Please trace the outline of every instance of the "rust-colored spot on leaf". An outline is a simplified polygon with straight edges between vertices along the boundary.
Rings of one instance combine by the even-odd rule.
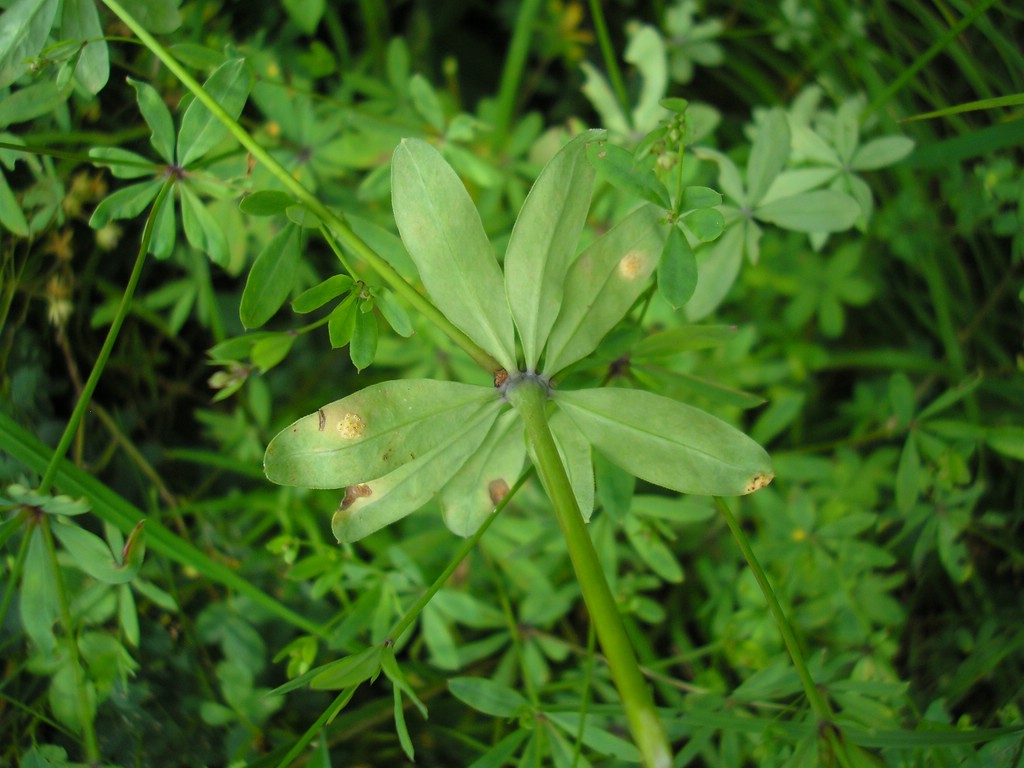
[[[372,488],[367,484],[357,484],[346,488],[344,496],[339,508],[342,511],[346,510],[354,504],[358,499],[368,497],[372,495]]]
[[[337,423],[337,428],[342,437],[348,439],[354,439],[362,436],[365,430],[365,422],[358,414],[348,413]]]
[[[494,373],[494,377],[493,379],[495,388],[499,388],[505,384],[509,377],[508,372],[504,369],[499,369]]]
[[[751,480],[744,489],[744,493],[747,494],[757,491],[771,483],[774,478],[774,474],[770,473],[757,473]]]
[[[499,478],[491,481],[488,486],[489,495],[492,503],[496,505],[502,501],[509,492],[509,484],[503,479]]]
[[[319,431],[322,432],[325,430],[326,424],[326,415],[322,408],[317,410],[319,421]]]

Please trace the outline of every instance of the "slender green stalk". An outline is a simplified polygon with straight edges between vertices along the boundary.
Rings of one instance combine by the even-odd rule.
[[[60,618],[71,657],[70,661],[73,667],[75,691],[75,704],[83,738],[86,758],[90,764],[97,765],[101,757],[96,736],[92,714],[90,710],[87,691],[69,602],[62,573],[59,564],[48,515],[42,515],[38,523],[38,527],[44,539],[46,550],[49,558],[59,602]]]
[[[651,691],[639,668],[636,656],[575,498],[571,485],[548,424],[546,409],[548,394],[546,385],[523,377],[507,390],[507,397],[523,418],[528,439],[534,450],[538,470],[553,504],[585,602],[625,710],[630,730],[647,768],[661,768],[672,764],[671,749],[655,708]]]
[[[861,118],[865,119],[883,107],[897,93],[904,88],[923,67],[966,29],[973,24],[994,4],[995,0],[983,0],[981,2],[937,40],[908,67],[903,70],[883,91],[876,96],[863,112]]]
[[[444,585],[466,557],[476,548],[477,543],[500,513],[514,497],[533,472],[528,471],[520,477],[475,533],[464,541],[456,551],[446,567],[438,576],[428,589],[423,592],[392,628],[388,640],[397,641],[408,628],[415,622],[419,615],[432,598]]]
[[[540,7],[540,0],[526,0],[520,4],[512,37],[505,62],[498,94],[493,145],[498,148],[506,138],[515,108],[531,43],[534,22]]]
[[[724,517],[766,599],[770,611],[776,622],[814,714],[819,721],[830,721],[833,714],[827,702],[818,689],[811,675],[794,632],[763,569],[756,557],[745,534],[728,506],[722,498],[714,496],[714,502]]]
[[[317,719],[295,743],[281,761],[277,764],[278,768],[289,768],[303,751],[322,730],[324,726],[330,723],[333,719],[348,703],[360,686],[356,685],[343,689]],[[326,734],[322,734],[325,739]]]
[[[46,493],[52,485],[57,473],[61,460],[65,457],[73,439],[84,417],[90,401],[114,346],[124,320],[128,313],[146,258],[158,214],[167,195],[174,182],[174,177],[168,176],[160,190],[147,218],[138,255],[120,304],[99,354],[58,445],[54,451],[39,486],[39,492]]]
[[[629,100],[610,36],[607,27],[600,0],[589,0],[591,15],[610,83],[628,124],[632,126],[633,120]]]
[[[335,232],[343,245],[363,260],[405,300],[439,328],[488,372],[498,371],[502,367],[486,352],[455,326],[424,296],[405,280],[388,262],[357,236],[342,216],[325,205],[296,179],[205,91],[197,80],[149,33],[115,0],[103,0],[110,10],[122,20],[142,42],[218,120],[252,156],[283,184],[288,191]]]
[[[21,574],[31,538],[29,530],[23,537],[18,549],[15,560],[10,569],[10,577],[5,588],[3,596],[0,600],[0,627],[3,625]],[[24,527],[28,514],[24,509],[18,516],[17,527]]]

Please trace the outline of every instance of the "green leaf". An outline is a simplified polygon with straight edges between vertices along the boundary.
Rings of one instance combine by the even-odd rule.
[[[682,306],[692,297],[697,281],[697,266],[694,253],[682,231],[677,227],[671,227],[665,246],[659,261],[657,273],[658,288],[661,294],[675,310]]]
[[[717,347],[735,340],[737,336],[737,327],[730,325],[686,325],[650,334],[639,342],[633,349],[632,359],[636,361],[651,361],[668,359],[690,351]]]
[[[415,762],[415,753],[413,744],[406,725],[401,693],[399,686],[396,683],[393,687],[394,711],[394,718],[396,730],[400,745],[409,762]]]
[[[899,425],[906,426],[910,424],[913,419],[915,410],[915,397],[913,387],[908,377],[903,372],[896,372],[889,379],[889,398]]]
[[[351,289],[354,284],[352,278],[344,274],[335,275],[308,289],[302,293],[291,302],[292,309],[297,313],[304,314],[315,310]]]
[[[722,195],[717,191],[708,187],[700,186],[688,186],[683,190],[682,205],[682,210],[697,209],[704,209],[716,207],[722,203]]]
[[[128,78],[127,82],[135,89],[137,102],[141,113],[151,132],[150,142],[160,156],[166,163],[173,164],[175,160],[174,148],[175,143],[173,119],[170,112],[158,92],[151,86],[146,83]]]
[[[625,517],[625,530],[630,543],[647,566],[663,580],[672,583],[681,583],[685,577],[678,560],[675,555],[658,534],[655,526],[645,522],[637,516],[632,514]]]
[[[375,302],[378,310],[393,330],[400,336],[407,338],[412,336],[415,331],[410,318],[404,307],[388,289],[383,288],[375,293]]]
[[[716,512],[714,507],[708,500],[690,496],[673,497],[662,495],[637,494],[632,499],[632,511],[641,516],[659,519],[681,524],[693,524],[706,522],[715,516]]]
[[[542,369],[549,376],[591,353],[602,339],[622,318],[647,286],[648,278],[655,269],[664,244],[665,231],[659,219],[659,209],[646,205],[631,214],[584,250],[569,269],[565,279],[562,306],[549,337]]]
[[[755,442],[737,429],[696,408],[647,392],[614,388],[603,388],[568,392],[556,392],[555,401],[564,409],[595,447],[612,461],[641,479],[679,492],[706,495],[732,496],[750,493],[766,485],[774,476],[768,454]]]
[[[295,422],[276,436],[267,448],[264,461],[264,472],[272,482],[311,488],[342,488],[377,478],[425,454],[451,438],[463,425],[492,403],[500,402],[493,388],[450,382],[421,379],[392,381],[375,384],[323,407]]]
[[[599,753],[627,763],[634,764],[641,762],[641,755],[636,746],[627,740],[613,734],[598,725],[599,717],[586,715],[583,719],[582,733],[580,727],[580,714],[573,712],[545,712],[544,716],[553,722],[573,739],[580,733],[583,742],[587,747]]]
[[[378,340],[378,327],[376,315],[371,311],[365,311],[361,308],[355,315],[355,320],[349,350],[351,361],[356,368],[360,372],[371,365],[376,355]]]
[[[328,320],[329,337],[332,349],[340,349],[350,342],[354,330],[356,315],[358,308],[356,302],[358,297],[356,292],[353,292],[335,307],[330,314]]]
[[[755,210],[755,216],[760,220],[770,222],[784,228],[807,233],[840,231],[850,228],[861,214],[861,208],[855,199],[844,193],[830,190],[816,190],[780,199],[758,206]]]
[[[572,420],[564,413],[556,410],[549,419],[549,426],[560,456],[565,467],[581,514],[585,521],[590,521],[595,505],[595,482],[593,460],[590,443]]]
[[[1024,461],[1024,427],[1016,426],[1002,426],[992,428],[987,432],[986,442],[989,447],[1003,455],[1019,461]]]
[[[28,223],[18,201],[2,173],[0,173],[0,221],[12,234],[25,238],[28,234]]]
[[[312,35],[318,26],[325,10],[325,0],[284,0],[283,4],[288,15],[306,35]]]
[[[178,8],[182,0],[121,0],[121,4],[135,20],[147,30],[155,34],[167,34],[173,32],[181,25],[182,21]]]
[[[134,578],[142,564],[145,552],[145,547],[143,526],[145,521],[140,521],[131,532],[121,554],[120,563],[112,554],[109,546],[104,540],[92,533],[74,524],[53,524],[53,532],[78,566],[91,577],[108,584],[125,584]]]
[[[920,492],[922,468],[914,433],[910,433],[901,452],[895,482],[895,491],[898,510],[903,514],[909,513],[912,509],[918,498]]]
[[[18,0],[7,7],[0,16],[0,88],[6,88],[28,71],[28,60],[36,57],[46,42],[59,6],[58,0]]]
[[[751,204],[756,205],[765,196],[773,181],[786,164],[790,151],[791,138],[787,116],[781,109],[772,109],[764,118],[754,139],[747,168],[747,195]]]
[[[383,646],[374,646],[359,653],[344,658],[327,665],[316,674],[312,676],[310,687],[316,690],[336,690],[358,685],[367,680],[377,675],[380,669],[382,655],[384,651]]]
[[[264,249],[257,257],[250,271],[241,297],[239,315],[245,329],[257,328],[263,325],[277,312],[287,299],[293,287],[300,260],[298,229],[295,225],[289,224],[270,240]]]
[[[653,168],[638,167],[632,153],[618,146],[604,142],[592,142],[587,145],[586,150],[587,159],[600,178],[623,191],[666,209],[670,207],[669,192],[655,174]]]
[[[909,155],[914,148],[915,142],[907,137],[895,135],[880,138],[869,142],[860,147],[855,153],[851,165],[852,169],[860,171],[873,170],[893,165]]]
[[[294,198],[288,193],[276,190],[259,190],[243,197],[239,203],[239,209],[246,214],[260,217],[280,215],[296,204]]]
[[[52,113],[67,100],[68,94],[67,90],[59,88],[52,82],[39,82],[17,90],[5,96],[0,101],[0,127],[26,122],[43,115]]]
[[[56,639],[53,633],[53,626],[59,614],[59,599],[52,566],[50,562],[43,533],[38,526],[33,526],[27,531],[30,538],[22,569],[22,579],[20,587],[19,602],[21,622],[27,636],[44,654],[50,655],[56,647]]]
[[[101,201],[94,210],[89,222],[91,228],[100,229],[112,220],[116,219],[135,218],[150,204],[157,195],[164,182],[160,178],[151,181],[134,184],[116,191]],[[164,208],[173,208],[168,200]]]
[[[147,158],[134,152],[116,147],[94,147],[89,150],[89,157],[100,162],[95,164],[107,167],[116,178],[138,178],[146,176],[153,176],[158,169],[157,165]]]
[[[408,84],[409,96],[414,108],[436,133],[443,133],[445,125],[444,112],[441,103],[429,81],[418,73],[411,77]]]
[[[455,172],[434,148],[422,140],[406,139],[395,150],[392,165],[392,189],[394,213],[403,240],[433,301],[449,320],[495,358],[506,371],[516,370],[513,320],[507,305],[502,274],[473,202]]]
[[[193,247],[206,253],[215,264],[226,267],[229,261],[229,252],[225,234],[219,223],[206,206],[190,188],[188,184],[178,184],[180,194],[182,221],[182,225],[188,241]]]
[[[265,373],[281,362],[287,355],[293,346],[296,336],[289,333],[275,333],[256,342],[253,346],[251,354],[252,363],[259,369],[261,373]]]
[[[530,707],[527,699],[516,690],[490,679],[475,677],[455,677],[448,681],[449,690],[458,699],[479,712],[497,717],[510,718],[516,716],[520,710]]]
[[[97,94],[106,84],[109,78],[109,54],[95,0],[64,0],[61,25],[61,33],[64,38],[81,41],[88,41],[82,48],[75,71],[75,78],[90,94]]]
[[[685,312],[688,319],[692,321],[703,319],[719,306],[736,280],[742,261],[746,229],[752,224],[746,220],[729,226],[716,242],[699,248],[696,252],[698,275],[694,294],[686,305]]]
[[[725,229],[725,218],[719,210],[711,208],[696,209],[682,218],[683,224],[702,242],[710,242],[718,238]]]
[[[541,352],[561,306],[565,276],[575,255],[579,238],[589,210],[594,174],[583,152],[602,132],[589,130],[566,144],[544,167],[529,193],[516,221],[505,255],[504,266],[507,297],[523,348],[526,370],[536,371]]]
[[[177,145],[178,165],[187,168],[217,145],[227,133],[227,128],[197,98],[189,105],[182,119]],[[250,86],[250,78],[243,59],[239,58],[227,61],[215,70],[202,87],[232,119],[237,119],[247,99]]]
[[[332,518],[332,529],[339,542],[346,543],[354,542],[408,515],[426,504],[481,445],[503,405],[500,401],[494,400],[475,410],[466,418],[447,424],[443,437],[435,446],[382,477],[348,487],[340,506]],[[409,455],[408,441],[402,441],[403,449]]]
[[[510,410],[498,417],[484,441],[474,455],[454,474],[441,491],[441,506],[445,524],[455,534],[465,537],[473,535],[506,495],[521,473],[526,455],[526,448],[517,412]]]

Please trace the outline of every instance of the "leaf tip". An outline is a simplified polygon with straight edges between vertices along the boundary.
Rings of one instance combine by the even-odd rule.
[[[774,472],[758,472],[748,483],[744,489],[744,495],[749,494],[757,491],[765,487],[771,483],[775,476]]]

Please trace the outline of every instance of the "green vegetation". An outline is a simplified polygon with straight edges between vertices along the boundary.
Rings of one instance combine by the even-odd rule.
[[[582,1],[232,4],[209,0],[9,0],[0,3],[0,650],[0,765],[25,766],[565,766],[1024,766],[1024,373],[1024,14],[1007,3],[608,3]]]

